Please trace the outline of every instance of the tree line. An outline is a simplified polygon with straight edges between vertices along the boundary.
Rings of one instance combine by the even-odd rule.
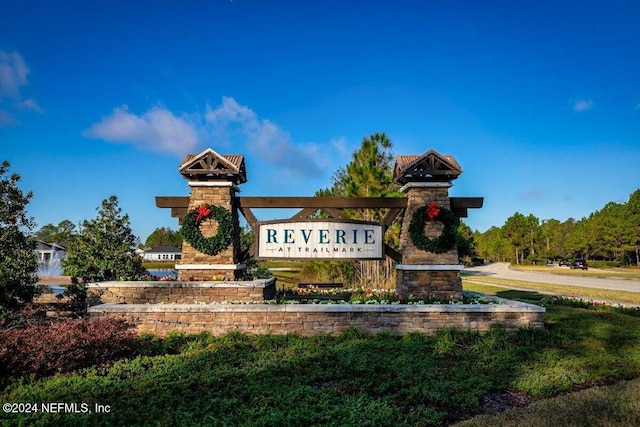
[[[605,261],[612,265],[635,265],[640,267],[640,188],[631,194],[627,202],[623,203],[609,202],[602,208],[579,220],[570,218],[562,222],[556,219],[541,220],[532,214],[526,215],[516,212],[500,227],[495,226],[482,233],[475,231],[473,235],[478,256],[490,261],[507,261],[519,264],[537,262],[548,259],[555,260],[578,258]]]

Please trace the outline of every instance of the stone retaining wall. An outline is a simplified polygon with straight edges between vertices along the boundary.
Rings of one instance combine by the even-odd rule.
[[[206,304],[226,301],[231,302],[262,302],[275,297],[275,278],[236,282],[164,282],[158,281],[108,282],[92,283],[88,285],[88,306],[111,303],[142,304]]]
[[[463,292],[462,283],[459,271],[440,271],[418,270],[406,270],[398,269],[396,279],[396,289],[399,295],[407,297],[411,295],[415,300],[428,300],[433,298],[445,300],[452,298],[460,298]]]
[[[359,328],[370,334],[385,332],[400,336],[410,332],[435,333],[438,329],[448,328],[469,329],[483,332],[495,325],[511,330],[523,327],[543,328],[543,307],[501,299],[500,305],[405,305],[291,304],[280,305],[272,304],[211,304],[207,305],[185,304],[152,305],[146,304],[107,304],[89,307],[89,317],[110,317],[123,318],[135,325],[138,331],[165,335],[172,330],[193,333],[207,331],[216,336],[233,331],[256,334],[278,334],[296,333],[306,336],[325,334],[336,335],[352,327]]]
[[[71,285],[72,281],[71,276],[38,276],[38,284],[46,284],[67,285]]]

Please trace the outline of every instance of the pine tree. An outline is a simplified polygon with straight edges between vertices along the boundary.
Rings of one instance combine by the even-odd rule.
[[[315,193],[317,197],[339,196],[344,197],[393,197],[402,195],[393,181],[393,164],[392,143],[385,133],[376,133],[364,138],[359,149],[353,153],[351,162],[344,168],[337,169],[332,178],[333,184],[331,188],[321,190]],[[381,283],[389,282],[394,271],[391,261],[387,259],[381,263],[377,261],[360,261],[356,263],[356,277],[362,286],[376,286]],[[358,209],[360,210],[347,210],[346,214],[353,219],[381,222],[387,214],[386,210]],[[392,226],[386,235],[387,242],[398,242],[399,227]]]

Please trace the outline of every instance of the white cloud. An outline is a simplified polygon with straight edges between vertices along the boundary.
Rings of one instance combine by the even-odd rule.
[[[203,121],[202,115],[196,114],[177,116],[165,108],[158,106],[152,108],[140,115],[130,112],[127,105],[115,108],[111,114],[106,116],[83,132],[83,136],[115,143],[128,143],[145,149],[182,155],[199,152],[206,144],[220,153],[242,154],[256,158],[260,162],[269,166],[276,172],[309,177],[318,177],[322,175],[335,155],[347,155],[345,138],[338,138],[322,146],[322,151],[320,144],[294,142],[288,132],[269,120],[259,118],[257,114],[247,106],[241,105],[232,97],[223,97],[221,104],[214,108],[207,106]],[[224,147],[234,146],[232,150],[222,149]]]
[[[290,134],[269,120],[258,118],[257,114],[249,108],[239,104],[232,97],[223,97],[221,104],[215,108],[207,107],[205,118],[213,133],[219,137],[233,138],[236,133],[243,139],[246,149],[252,154],[256,155],[272,166],[285,171],[293,172],[307,176],[319,176],[326,165],[319,154],[319,145],[311,143],[293,143]]]
[[[594,104],[591,100],[578,100],[573,103],[573,110],[577,112],[582,112],[587,111],[592,109]]]
[[[8,53],[10,52],[0,51],[0,98],[8,97],[16,100],[20,100],[20,87],[27,84],[27,74],[29,73],[29,69],[20,54],[16,52]]]
[[[100,122],[94,124],[82,134],[88,137],[119,143],[131,143],[142,148],[154,151],[165,152],[180,155],[193,152],[201,142],[196,127],[185,119],[176,116],[167,109],[157,106],[150,109],[140,116],[130,113],[127,106],[123,106],[114,109],[112,114],[103,118]]]
[[[27,110],[34,111],[42,114],[44,111],[39,105],[33,98],[29,98],[24,100],[19,103],[19,107],[22,109]]]
[[[349,156],[351,153],[347,147],[347,141],[345,137],[341,136],[340,137],[334,138],[331,142],[331,144],[340,156]]]
[[[31,111],[43,113],[43,111],[34,98],[23,99],[21,93],[21,87],[28,85],[27,77],[29,69],[21,55],[16,52],[12,52],[0,51],[0,105],[3,109],[0,113],[0,127],[9,126],[16,126],[18,122],[14,115],[20,111]]]

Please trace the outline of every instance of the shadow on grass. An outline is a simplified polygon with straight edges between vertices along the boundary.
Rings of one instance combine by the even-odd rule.
[[[496,293],[497,297],[514,300],[529,303],[540,305],[541,301],[546,296],[536,291],[505,290]]]

